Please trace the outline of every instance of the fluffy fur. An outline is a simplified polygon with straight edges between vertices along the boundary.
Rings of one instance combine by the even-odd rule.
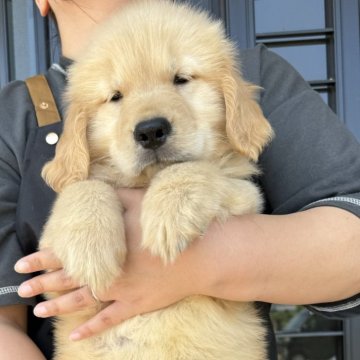
[[[210,19],[207,14],[185,5],[163,0],[134,1],[104,25],[81,58],[70,69],[67,93],[68,108],[63,134],[57,147],[55,158],[43,168],[43,178],[59,194],[40,241],[40,248],[50,247],[62,261],[68,274],[82,284],[87,284],[96,293],[107,288],[120,273],[126,254],[122,207],[114,191],[118,186],[148,187],[142,210],[143,246],[167,262],[172,261],[197,237],[204,233],[210,222],[216,219],[222,221],[231,215],[260,212],[262,202],[259,190],[250,180],[258,172],[254,163],[271,137],[272,132],[255,99],[257,88],[243,80],[238,69],[235,49],[224,33],[221,23]],[[263,360],[265,356],[265,333],[261,322],[252,304],[231,302],[195,295],[163,310],[133,318],[93,338],[78,342],[68,341],[70,331],[95,313],[99,309],[91,309],[58,318],[56,324],[56,360],[206,360]],[[172,130],[164,145],[155,150],[145,149],[135,141],[133,133],[138,122],[160,116],[169,120]],[[110,100],[118,90],[123,97],[115,102]],[[188,81],[181,84],[173,83],[176,76]]]

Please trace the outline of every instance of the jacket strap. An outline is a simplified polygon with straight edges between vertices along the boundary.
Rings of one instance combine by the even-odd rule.
[[[53,95],[46,78],[44,75],[38,75],[27,79],[26,78],[25,82],[28,88],[35,109],[38,125],[40,127],[56,123],[62,121],[54,99]]]

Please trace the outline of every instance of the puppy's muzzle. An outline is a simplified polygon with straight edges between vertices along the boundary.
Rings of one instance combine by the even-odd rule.
[[[172,128],[170,122],[166,118],[158,117],[143,121],[142,121],[136,125],[134,132],[134,138],[136,142],[140,144],[143,148],[148,149],[155,150],[163,145],[166,141],[171,132]]]

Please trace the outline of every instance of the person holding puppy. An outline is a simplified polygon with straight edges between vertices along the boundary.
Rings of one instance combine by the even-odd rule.
[[[259,160],[263,173],[259,181],[267,200],[265,214],[234,217],[221,226],[216,223],[172,264],[166,266],[158,259],[139,249],[141,234],[139,219],[144,190],[120,189],[119,196],[126,208],[125,217],[129,253],[123,274],[106,293],[93,295],[86,287],[81,288],[62,271],[62,264],[48,251],[35,252],[40,231],[49,210],[53,195],[40,181],[39,175],[34,176],[54,153],[42,140],[50,130],[36,127],[33,107],[23,83],[10,84],[0,95],[1,108],[5,110],[0,119],[3,131],[0,143],[2,188],[0,194],[3,210],[1,214],[0,263],[0,342],[4,359],[28,358],[41,359],[51,356],[51,341],[48,321],[35,318],[26,312],[27,306],[36,304],[33,296],[52,291],[69,291],[66,295],[37,305],[33,311],[40,318],[76,311],[99,300],[111,303],[94,318],[71,334],[74,341],[96,334],[133,316],[165,307],[190,295],[200,294],[238,301],[258,301],[260,309],[268,322],[269,303],[306,304],[323,315],[343,317],[360,314],[359,263],[356,256],[360,247],[360,225],[358,217],[360,213],[360,146],[300,76],[285,62],[264,48],[260,47],[253,50],[244,51],[241,56],[244,77],[264,88],[260,101],[264,113],[273,126],[276,136]],[[126,5],[126,1],[117,0],[76,2],[37,0],[42,15],[46,15],[51,8],[56,17],[61,38],[63,56],[60,65],[53,66],[46,76],[62,112],[61,94],[66,84],[66,70],[72,59],[77,60],[97,26],[116,9]],[[14,263],[23,255],[29,255],[16,263],[16,272],[29,274],[50,269],[54,272],[26,279],[12,271]],[[274,359],[276,355],[269,323],[269,358]],[[38,197],[44,199],[41,207],[36,206]],[[23,107],[13,105],[23,101]]]

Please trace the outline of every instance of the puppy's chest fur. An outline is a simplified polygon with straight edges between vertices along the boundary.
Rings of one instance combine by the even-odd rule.
[[[134,188],[143,187],[148,187],[155,176],[167,167],[175,167],[181,163],[169,163],[159,162],[145,168],[138,176],[132,177],[127,176],[111,162],[110,158],[101,159],[99,160],[95,158],[91,163],[89,173],[89,179],[104,181],[115,188],[126,187]],[[230,150],[226,149],[224,152],[223,150],[216,155],[212,154],[210,158],[207,158],[186,162],[192,164],[194,171],[196,171],[196,163],[207,163],[212,165],[219,169],[223,174],[225,176],[236,179],[250,180],[261,173],[255,163],[251,162],[248,158]],[[191,180],[192,173],[188,174]]]
[[[111,185],[115,188],[126,187],[134,188],[143,187],[147,187],[156,174],[168,165],[163,164],[159,164],[149,167],[148,167],[137,176],[135,177],[129,177],[125,175],[115,166],[110,164],[111,163],[107,160],[103,161],[94,161],[90,167],[90,171],[89,178],[91,179],[103,181]]]

